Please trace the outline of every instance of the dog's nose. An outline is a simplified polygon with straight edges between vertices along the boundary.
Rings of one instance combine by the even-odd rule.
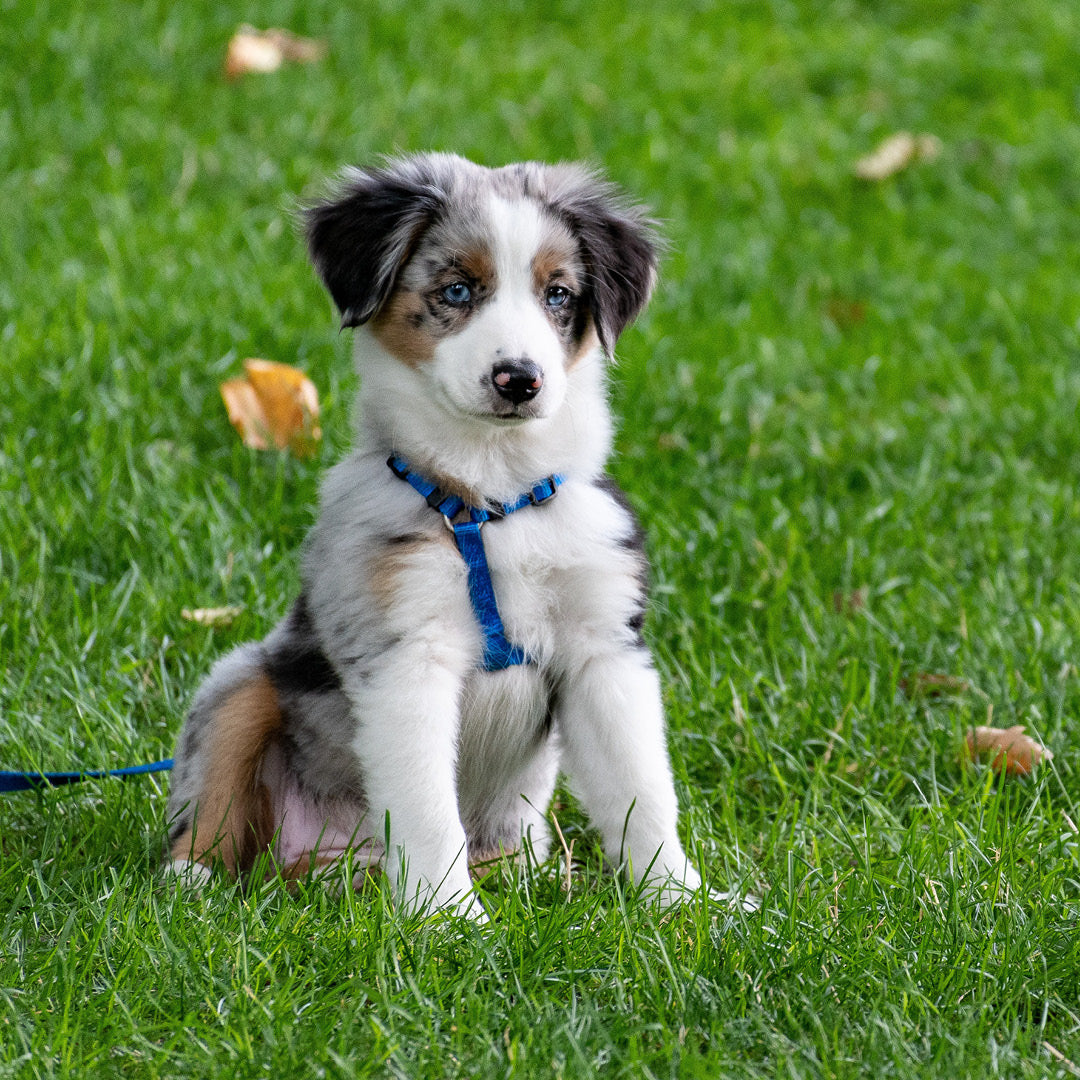
[[[540,391],[543,385],[543,370],[536,364],[527,360],[513,360],[497,364],[492,370],[492,380],[498,394],[514,404],[520,404],[535,397]]]

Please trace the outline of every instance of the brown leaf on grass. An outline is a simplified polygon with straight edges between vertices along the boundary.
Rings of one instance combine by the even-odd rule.
[[[839,329],[844,330],[849,329],[864,322],[867,315],[867,306],[863,301],[855,300],[835,294],[827,300],[825,306],[825,314]]]
[[[246,359],[244,363],[247,378],[227,380],[220,388],[230,421],[240,434],[245,445],[262,450],[272,447],[290,450],[299,457],[309,457],[314,453],[321,436],[318,395],[313,383],[299,370],[288,365],[259,359]]]
[[[965,740],[965,750],[962,756],[963,761],[988,760],[992,769],[1010,776],[1028,776],[1042,760],[1052,760],[1053,753],[1025,733],[1024,725],[1015,725],[1006,729],[978,726],[969,731]]]
[[[244,610],[244,606],[225,606],[209,608],[181,609],[181,617],[199,625],[213,627],[230,625]]]
[[[916,136],[908,132],[899,132],[885,139],[869,154],[857,160],[854,166],[855,176],[866,181],[881,181],[905,169],[917,161],[931,161],[940,155],[942,143],[936,136],[925,134]]]
[[[849,593],[837,591],[833,595],[833,606],[836,613],[852,615],[865,608],[867,599],[867,591],[864,586]]]
[[[685,436],[678,432],[661,432],[657,438],[657,444],[660,449],[669,450],[685,450],[690,446]]]
[[[938,697],[966,693],[970,688],[970,683],[959,677],[945,674],[922,672],[915,672],[912,676],[901,678],[898,683],[900,689],[910,697]]]
[[[227,77],[234,80],[247,73],[267,73],[277,70],[286,61],[309,63],[320,60],[326,53],[326,44],[319,40],[301,37],[277,28],[261,31],[249,26],[241,26],[229,41],[224,64],[224,70]]]

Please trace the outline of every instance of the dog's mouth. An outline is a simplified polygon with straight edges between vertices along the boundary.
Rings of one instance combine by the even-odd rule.
[[[470,418],[485,421],[497,426],[517,426],[531,420],[541,419],[547,413],[538,402],[526,402],[518,404],[511,404],[504,402],[499,402],[486,409],[482,408],[472,408],[465,411]]]
[[[527,405],[484,408],[474,404],[467,406],[450,398],[443,398],[439,404],[448,417],[461,421],[474,422],[496,428],[508,428],[520,426],[531,420],[540,419],[540,414],[535,407]]]
[[[499,427],[508,427],[519,426],[530,420],[537,418],[535,412],[518,410],[482,412],[476,411],[468,413],[471,418],[483,421]]]

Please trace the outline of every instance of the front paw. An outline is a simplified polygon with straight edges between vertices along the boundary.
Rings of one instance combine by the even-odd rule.
[[[664,910],[691,901],[702,887],[701,878],[688,861],[680,865],[654,866],[640,884],[640,893],[644,899],[654,901]]]
[[[211,880],[212,874],[210,868],[201,863],[184,859],[174,859],[165,863],[162,869],[162,876],[170,885],[196,893],[201,892]]]
[[[470,877],[462,881],[441,881],[437,887],[423,880],[413,889],[398,889],[395,906],[402,912],[420,915],[448,915],[467,918],[479,924],[488,921],[487,913],[481,903]]]
[[[645,884],[643,892],[646,897],[653,895],[662,909],[668,909],[690,902],[704,894],[711,905],[731,909],[738,909],[750,915],[760,910],[761,899],[752,895],[728,891],[718,891],[704,886],[698,874],[689,865],[684,873],[653,877]]]
[[[755,914],[761,910],[762,902],[761,898],[750,893],[741,893],[733,891],[717,891],[709,889],[708,894],[711,904],[731,909],[736,909],[748,914]]]

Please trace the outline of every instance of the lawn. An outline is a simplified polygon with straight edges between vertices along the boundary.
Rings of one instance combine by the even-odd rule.
[[[621,342],[612,391],[621,422],[613,470],[646,523],[655,576],[648,635],[662,670],[685,834],[711,883],[761,895],[757,915],[698,902],[664,916],[605,871],[587,822],[565,794],[555,810],[574,855],[486,884],[490,926],[400,917],[380,895],[217,883],[200,896],[176,895],[158,879],[167,779],[145,778],[0,797],[0,1077],[1010,1077],[1080,1076],[1080,372],[1080,8],[1072,0],[704,3],[269,3],[0,0],[0,770],[111,767],[168,756],[190,693],[223,650],[267,631],[289,605],[322,471],[349,446],[354,373],[328,301],[307,265],[292,215],[343,164],[396,150],[451,149],[492,165],[520,158],[591,159],[653,206],[671,246],[650,312]],[[324,444],[314,461],[244,449],[227,422],[217,387],[251,355],[289,362],[308,371],[322,393]],[[227,83],[220,72],[226,43],[243,21],[327,39],[324,60]],[[1055,755],[1031,777],[1003,780],[957,760],[968,728],[1025,724]],[[878,183],[855,178],[854,161],[898,130],[936,135],[941,153]],[[181,608],[243,605],[231,627],[185,622]]]

